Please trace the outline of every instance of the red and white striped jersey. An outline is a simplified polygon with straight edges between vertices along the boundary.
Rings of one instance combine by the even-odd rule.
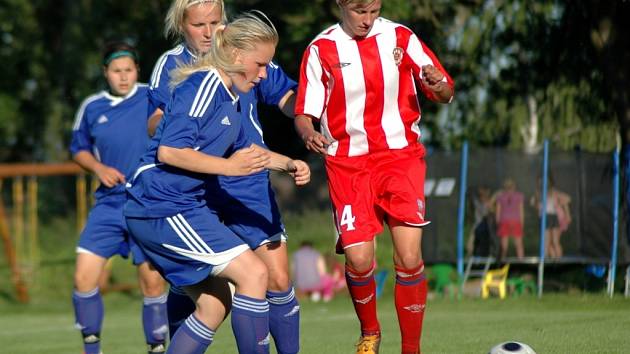
[[[295,113],[308,115],[320,120],[321,133],[333,142],[328,148],[327,153],[332,156],[357,156],[379,151],[404,148],[417,144],[420,137],[418,123],[420,119],[420,108],[417,97],[416,83],[429,99],[435,99],[432,93],[421,85],[421,66],[431,64],[443,72],[447,83],[453,88],[453,81],[433,53],[408,27],[378,17],[367,37],[356,40],[345,33],[339,24],[330,27],[317,36],[305,51],[301,65],[299,85]]]

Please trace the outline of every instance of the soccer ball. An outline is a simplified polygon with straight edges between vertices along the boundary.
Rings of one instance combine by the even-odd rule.
[[[534,350],[526,344],[518,342],[512,341],[501,343],[495,346],[490,350],[488,354],[536,354]]]

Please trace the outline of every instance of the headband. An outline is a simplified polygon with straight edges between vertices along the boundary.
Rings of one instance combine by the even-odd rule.
[[[108,65],[115,59],[126,56],[131,57],[134,61],[138,61],[136,56],[133,52],[126,50],[120,50],[114,52],[104,59],[103,63],[104,67]]]
[[[218,3],[218,1],[214,0],[194,0],[190,2],[186,5],[186,8],[188,8],[192,6],[204,3]]]

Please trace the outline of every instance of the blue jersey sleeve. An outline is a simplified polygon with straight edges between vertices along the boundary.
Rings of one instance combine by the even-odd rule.
[[[159,59],[154,68],[151,78],[151,82],[148,93],[149,101],[149,114],[151,114],[158,108],[166,112],[166,106],[171,98],[171,91],[169,87],[170,75],[170,71],[176,67],[176,61],[168,56],[165,55]]]
[[[276,64],[272,62],[267,65],[267,78],[261,81],[258,87],[258,100],[268,105],[277,106],[281,100],[289,90],[297,91],[297,83],[285,74],[285,72]]]
[[[87,109],[88,103],[86,102],[90,99],[86,99],[82,104],[76,114],[75,118],[75,122],[73,127],[72,138],[70,146],[70,151],[73,156],[80,151],[87,151],[91,152],[93,148],[93,142],[91,137],[89,124],[88,119]]]
[[[172,100],[169,104],[160,127],[161,133],[160,145],[178,148],[195,148],[198,136],[200,125],[200,119],[189,116],[188,111],[192,101],[190,95],[180,90],[176,90]]]

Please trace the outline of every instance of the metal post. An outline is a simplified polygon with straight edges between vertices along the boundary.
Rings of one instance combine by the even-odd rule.
[[[468,142],[464,141],[462,148],[462,153],[460,175],[460,189],[458,213],[457,226],[457,269],[460,279],[463,275],[464,271],[464,228],[465,208],[467,185],[468,154]]]
[[[540,207],[541,220],[540,227],[540,238],[538,274],[538,297],[541,298],[543,293],[543,282],[544,274],[546,238],[545,232],[546,228],[546,212],[548,180],[548,156],[549,144],[548,140],[544,140],[543,163],[543,173],[541,177],[542,185]]]
[[[613,206],[612,210],[613,214],[613,240],[611,250],[611,260],[609,265],[608,280],[608,293],[611,298],[613,298],[616,273],[618,241],[618,229],[619,207],[619,178],[619,151],[617,148],[613,155]]]

